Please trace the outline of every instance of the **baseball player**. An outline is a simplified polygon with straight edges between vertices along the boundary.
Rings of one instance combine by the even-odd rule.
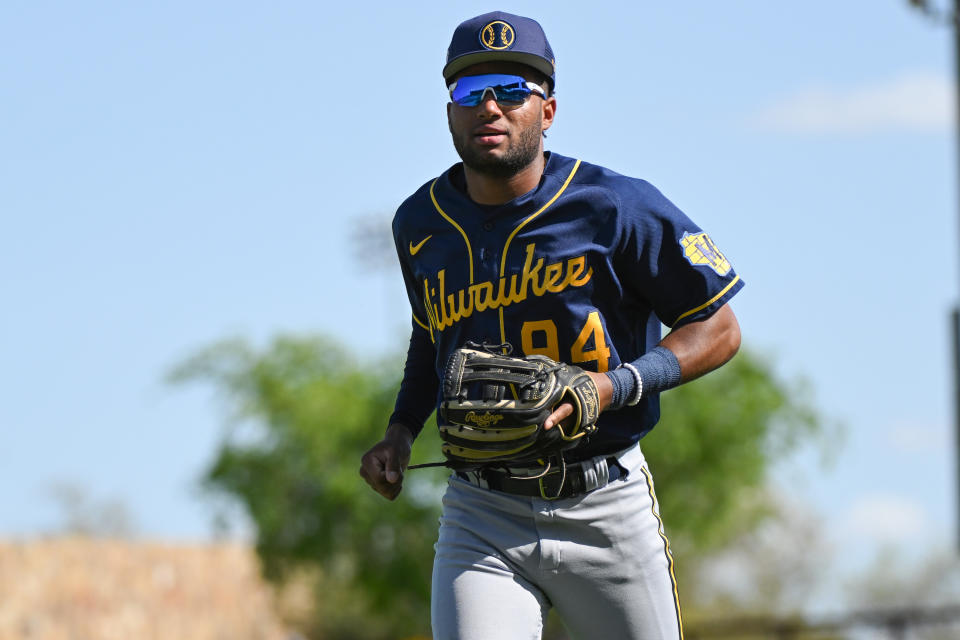
[[[672,558],[648,468],[638,443],[659,421],[659,394],[727,363],[739,348],[741,332],[728,303],[744,284],[709,236],[650,184],[584,161],[544,151],[543,139],[557,112],[555,58],[541,26],[532,19],[496,11],[462,22],[454,32],[442,73],[450,95],[446,113],[453,143],[462,161],[423,185],[399,207],[393,222],[393,233],[412,310],[412,330],[401,389],[385,437],[363,456],[360,473],[375,491],[392,500],[400,493],[413,441],[440,400],[439,388],[449,354],[468,343],[509,345],[522,356],[541,355],[585,369],[597,387],[601,412],[589,441],[566,453],[564,464],[533,480],[524,469],[485,469],[452,473],[444,497],[432,582],[432,625],[435,638],[486,639],[539,638],[548,610],[554,607],[574,638],[682,638],[681,614]],[[562,401],[542,425],[557,429],[574,409]],[[671,329],[661,340],[661,323]]]

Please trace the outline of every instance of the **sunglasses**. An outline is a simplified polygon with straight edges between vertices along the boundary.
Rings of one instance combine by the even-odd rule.
[[[517,75],[495,74],[483,74],[485,75],[465,76],[460,78],[448,86],[452,102],[465,107],[474,107],[483,102],[488,91],[492,93],[498,105],[507,106],[521,106],[532,93],[545,98],[547,93],[541,86]]]

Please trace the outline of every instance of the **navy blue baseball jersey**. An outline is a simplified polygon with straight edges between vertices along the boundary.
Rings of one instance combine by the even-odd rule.
[[[601,373],[634,360],[656,346],[661,338],[661,323],[673,328],[711,315],[739,291],[744,284],[709,236],[648,182],[550,152],[539,187],[504,205],[478,206],[468,197],[461,163],[421,187],[399,207],[393,222],[393,232],[415,324],[407,364],[394,418],[417,432],[439,399],[437,382],[450,353],[468,341],[513,344],[515,355],[540,354]],[[654,427],[659,417],[659,395],[643,396],[639,404],[600,414],[597,432],[586,445],[575,450],[577,460],[630,447]]]

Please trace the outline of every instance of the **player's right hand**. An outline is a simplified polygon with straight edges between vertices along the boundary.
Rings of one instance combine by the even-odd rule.
[[[593,380],[597,388],[598,393],[599,411],[601,412],[609,406],[612,400],[613,390],[612,384],[609,378],[604,374],[585,371]],[[559,404],[552,414],[544,421],[544,430],[548,430],[559,423],[565,425],[569,422],[568,418],[574,414],[575,410],[573,405],[570,401],[566,401]]]
[[[409,462],[413,438],[409,430],[401,424],[392,424],[388,429],[385,437],[362,456],[359,473],[374,490],[389,500],[394,500],[402,489],[403,474]]]

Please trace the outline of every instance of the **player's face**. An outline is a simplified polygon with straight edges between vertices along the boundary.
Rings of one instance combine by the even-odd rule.
[[[464,164],[475,171],[496,177],[510,177],[531,164],[542,151],[542,132],[551,126],[556,106],[555,99],[532,95],[523,104],[516,106],[499,105],[489,91],[480,104],[474,107],[466,107],[451,103],[447,104],[448,122],[454,145]],[[521,75],[530,81],[542,82],[526,65],[503,63],[484,63],[467,68],[455,77],[493,73]]]

